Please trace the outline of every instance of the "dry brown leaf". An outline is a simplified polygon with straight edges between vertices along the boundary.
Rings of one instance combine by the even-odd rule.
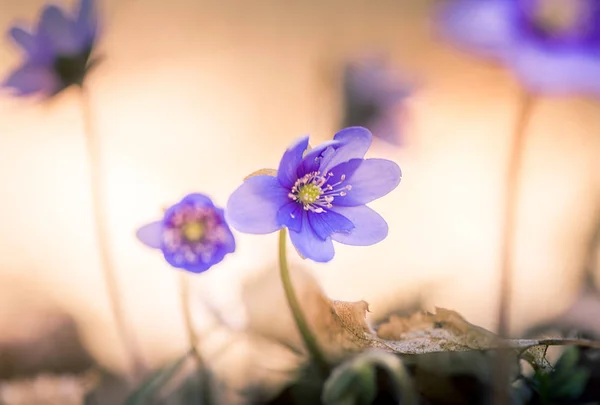
[[[265,169],[260,169],[246,176],[243,180],[245,181],[250,178],[256,176],[262,175],[273,176],[273,177],[277,176],[277,171],[276,169],[264,168]]]
[[[387,341],[392,341],[394,346],[397,346],[397,342],[411,342],[418,343],[429,339],[429,345],[426,352],[437,351],[447,351],[487,349],[499,345],[496,335],[482,328],[469,323],[461,315],[454,311],[436,307],[436,313],[420,312],[414,314],[409,317],[392,316],[388,322],[379,326],[377,333],[379,337]],[[438,347],[440,350],[430,350]],[[415,348],[411,346],[411,353]]]
[[[353,354],[372,348],[382,349],[398,354],[417,354],[510,348],[526,354],[529,360],[541,366],[548,364],[544,358],[544,350],[537,349],[549,345],[563,345],[572,344],[599,347],[600,343],[582,340],[548,339],[501,339],[493,333],[470,323],[455,311],[437,307],[435,313],[419,312],[407,317],[391,316],[389,320],[379,326],[376,333],[366,321],[368,305],[365,301],[352,302],[334,301],[327,298],[314,278],[304,270],[297,267],[291,270],[292,280],[305,317],[326,359],[332,364],[336,364]],[[299,354],[307,354],[285,299],[278,272],[274,271],[264,275],[246,290],[245,298],[249,317],[249,332],[258,334],[286,346]]]

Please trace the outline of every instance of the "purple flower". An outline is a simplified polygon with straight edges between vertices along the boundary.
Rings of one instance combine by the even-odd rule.
[[[18,26],[13,26],[8,33],[24,51],[24,60],[20,66],[14,70],[2,84],[2,87],[11,88],[17,96],[23,96],[39,94],[45,97],[53,96],[73,84],[81,85],[87,71],[93,63],[90,58],[97,34],[97,20],[93,0],[81,0],[77,11],[74,16],[67,15],[60,7],[53,5],[48,5],[44,7],[37,27],[30,31]]]
[[[369,58],[348,63],[344,68],[343,83],[344,94],[343,127],[362,126],[370,128],[374,136],[397,146],[401,145],[403,141],[399,124],[399,113],[403,103],[410,94],[412,89],[404,82],[395,77],[387,67],[385,61],[380,58]]]
[[[179,202],[166,210],[162,220],[145,225],[137,231],[137,236],[140,241],[152,248],[161,249],[167,262],[174,267],[181,268],[194,273],[201,273],[223,260],[226,254],[234,252],[235,248],[235,241],[230,229],[225,220],[223,210],[214,206],[210,198],[201,194],[189,194]]]
[[[363,159],[371,143],[373,137],[367,129],[360,127],[351,127],[342,130],[335,135],[333,140],[307,151],[309,136],[303,137],[290,146],[283,156],[276,176],[259,175],[248,178],[230,197],[226,211],[228,222],[239,231],[254,234],[264,234],[276,231],[283,227],[289,228],[292,242],[301,255],[318,262],[327,262],[334,257],[333,240],[344,244],[364,246],[377,243],[387,236],[388,226],[382,217],[364,204],[385,195],[397,187],[401,178],[401,171],[397,164],[386,159]]]
[[[596,0],[456,0],[442,7],[439,14],[441,32],[456,45],[478,55],[495,59],[508,66],[528,90],[537,93],[560,94],[571,94],[576,93],[600,96],[600,1]]]

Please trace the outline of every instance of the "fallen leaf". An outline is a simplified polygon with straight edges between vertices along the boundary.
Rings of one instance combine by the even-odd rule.
[[[332,366],[339,364],[353,355],[369,349],[381,349],[398,355],[416,355],[445,352],[484,351],[494,349],[510,349],[539,368],[546,368],[550,366],[545,357],[545,347],[553,345],[576,345],[600,348],[600,342],[572,339],[502,339],[490,331],[470,323],[457,312],[437,307],[435,313],[419,312],[403,317],[394,315],[386,322],[379,325],[376,332],[367,321],[368,303],[364,301],[350,302],[329,300],[311,274],[296,265],[290,269],[290,275],[302,311],[324,357]],[[247,313],[247,332],[284,347],[296,355],[284,368],[292,369],[308,362],[307,352],[292,316],[285,297],[278,271],[269,271],[246,285],[243,295]]]
[[[250,178],[253,177],[261,175],[273,176],[273,177],[277,176],[277,171],[276,169],[264,168],[253,172],[245,177],[244,178],[243,180],[245,181]]]
[[[381,324],[378,328],[377,336],[387,341],[398,342],[412,342],[417,343],[427,341],[423,352],[446,351],[456,351],[486,349],[499,345],[498,338],[493,333],[466,321],[461,315],[454,311],[442,308],[436,308],[436,313],[418,312],[408,317],[391,316],[389,322]],[[406,347],[412,354],[416,354],[414,347]],[[398,343],[392,343],[395,347]]]

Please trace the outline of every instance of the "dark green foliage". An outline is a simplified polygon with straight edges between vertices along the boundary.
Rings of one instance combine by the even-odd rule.
[[[479,351],[433,353],[421,355],[402,356],[380,352],[366,351],[337,366],[327,378],[323,378],[311,365],[275,397],[268,401],[260,400],[251,393],[244,394],[248,404],[257,405],[408,405],[409,396],[404,395],[407,390],[416,392],[418,405],[489,405],[493,383],[496,351]],[[508,383],[506,389],[511,390],[514,405],[600,405],[600,351],[569,345],[553,368],[538,367],[530,376],[521,376],[516,355],[511,377],[515,382],[511,387]],[[123,405],[202,405],[201,390],[197,373],[188,369],[182,379],[181,375],[188,356],[182,358],[153,374]],[[396,363],[401,364],[401,369],[396,368]]]
[[[526,380],[526,385],[532,392],[531,398],[528,403],[530,405],[577,405],[590,404],[589,400],[582,398],[588,384],[590,377],[590,370],[581,365],[581,349],[574,346],[570,346],[565,349],[562,355],[556,364],[554,370],[547,372],[536,370],[532,377]],[[594,398],[595,402],[591,403],[599,403],[600,398]]]
[[[189,356],[189,353],[167,366],[155,372],[135,391],[127,398],[123,405],[143,405],[154,404],[157,396],[161,391],[170,381],[174,376],[184,365]]]

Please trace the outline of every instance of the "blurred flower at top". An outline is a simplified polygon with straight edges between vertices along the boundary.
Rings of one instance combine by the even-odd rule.
[[[137,236],[140,241],[150,247],[162,250],[165,258],[170,265],[195,273],[204,272],[214,265],[222,261],[226,254],[235,252],[235,241],[230,229],[224,218],[223,209],[215,207],[211,199],[203,194],[189,194],[176,204],[166,210],[161,220],[147,224],[137,231]]]
[[[404,142],[401,125],[401,116],[403,103],[410,94],[411,89],[406,83],[395,76],[394,72],[390,70],[383,58],[375,58],[371,57],[348,62],[344,68],[343,77],[344,104],[343,109],[343,127],[360,126],[369,128],[375,137],[400,147]]]
[[[600,1],[596,0],[450,0],[442,6],[438,15],[438,21],[441,34],[457,46],[475,54],[500,61],[513,71],[526,89],[534,93],[563,95],[582,94],[600,96]]]
[[[19,25],[14,25],[7,34],[24,50],[24,57],[22,62],[2,83],[2,87],[13,89],[14,95],[23,96],[37,94],[47,98],[53,96],[69,86],[82,84],[86,73],[93,64],[90,60],[90,56],[97,38],[97,18],[93,0],[81,0],[74,15],[70,15],[61,8],[55,5],[46,5],[43,9],[37,26],[31,29],[26,29]]]
[[[334,256],[333,241],[353,246],[368,246],[382,241],[388,235],[388,226],[384,219],[366,204],[387,194],[397,187],[401,179],[401,170],[396,163],[383,159],[363,159],[371,144],[373,135],[364,127],[349,127],[335,134],[334,139],[309,150],[309,136],[302,137],[289,147],[283,155],[276,175],[261,174],[249,177],[229,198],[226,212],[229,223],[238,231],[254,234],[267,234],[285,227],[289,228],[291,241],[300,254],[317,262],[329,262]]]

